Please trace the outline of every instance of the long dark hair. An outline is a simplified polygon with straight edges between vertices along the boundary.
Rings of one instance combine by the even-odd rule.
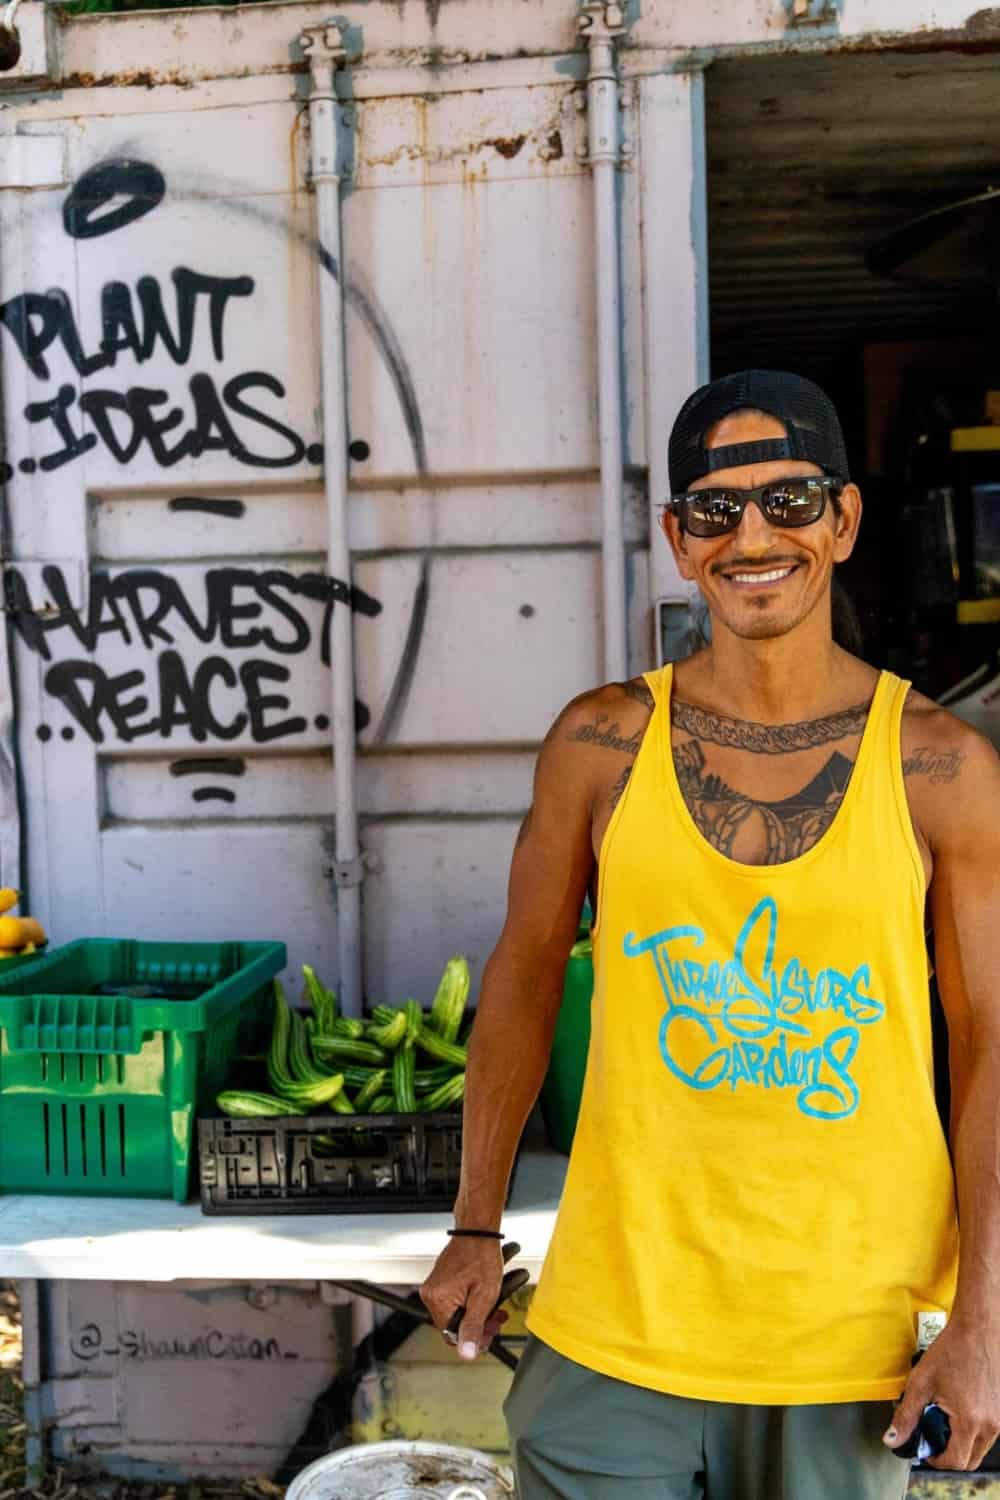
[[[834,642],[843,649],[859,657],[863,656],[864,648],[864,638],[858,614],[850,595],[834,573],[831,589],[832,623],[832,633]]]
[[[834,571],[832,580],[831,593],[832,634],[835,644],[854,655],[861,657],[864,651],[864,638],[858,613],[850,596]],[[835,515],[839,517],[841,510],[839,492],[835,489],[830,497]]]

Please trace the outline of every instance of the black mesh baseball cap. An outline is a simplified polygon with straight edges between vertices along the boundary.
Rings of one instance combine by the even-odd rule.
[[[792,373],[772,370],[748,370],[725,376],[701,387],[686,400],[676,419],[669,439],[668,460],[671,493],[683,493],[692,482],[716,470],[785,458],[808,460],[845,484],[849,481],[847,457],[841,426],[832,402],[816,383]],[[704,439],[716,423],[731,412],[745,409],[761,410],[779,419],[786,427],[786,437],[706,448]]]

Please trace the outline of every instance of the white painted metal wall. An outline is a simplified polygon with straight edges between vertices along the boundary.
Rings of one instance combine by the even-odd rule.
[[[326,625],[345,592],[326,576],[317,326],[320,278],[335,273],[316,242],[314,201],[306,183],[308,78],[298,37],[327,13],[318,3],[83,18],[43,27],[39,0],[21,7],[33,43],[0,97],[0,332],[7,459],[7,604],[14,627],[23,835],[32,905],[60,941],[83,933],[159,937],[278,936],[326,976],[336,963]],[[466,951],[477,975],[500,930],[508,860],[540,738],[565,700],[601,679],[601,578],[591,197],[582,88],[586,64],[574,5],[513,0],[349,0],[338,8],[352,55],[340,78],[351,468],[362,840],[375,865],[364,886],[367,994],[374,1000],[426,999],[448,954]],[[707,370],[701,68],[714,48],[840,45],[885,31],[983,29],[966,0],[845,0],[841,9],[807,0],[675,0],[635,8],[622,50],[622,128],[629,152],[620,180],[628,611],[632,671],[653,664],[651,600],[678,589],[663,550],[649,552],[650,510],[666,493],[664,437],[678,403]],[[16,798],[9,769],[4,781],[8,831]],[[17,874],[9,834],[3,880]]]

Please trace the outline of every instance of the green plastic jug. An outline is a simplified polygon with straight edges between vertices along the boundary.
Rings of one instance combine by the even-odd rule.
[[[555,1150],[568,1154],[571,1148],[580,1104],[590,1039],[590,1017],[593,986],[593,961],[588,942],[586,951],[568,958],[561,1006],[556,1028],[548,1071],[541,1090],[540,1105],[550,1144]],[[582,943],[589,938],[589,920],[586,925],[581,924],[578,940]]]

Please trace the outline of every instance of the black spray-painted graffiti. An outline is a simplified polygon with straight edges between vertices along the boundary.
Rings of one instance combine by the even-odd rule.
[[[309,445],[286,424],[257,404],[261,391],[280,399],[286,395],[281,381],[264,370],[250,370],[229,378],[219,387],[211,374],[196,371],[188,380],[192,413],[170,403],[169,393],[160,387],[135,384],[124,390],[92,385],[81,391],[63,382],[53,396],[26,404],[23,415],[30,426],[49,425],[47,437],[53,445],[37,462],[42,471],[56,470],[101,444],[121,464],[132,462],[144,445],[157,465],[168,469],[182,460],[220,449],[247,466],[273,468],[323,460],[321,445]],[[255,283],[250,276],[220,277],[180,267],[173,271],[174,305],[169,316],[160,284],[153,276],[140,277],[134,288],[114,280],[102,286],[100,297],[102,335],[97,349],[86,350],[69,297],[62,289],[23,292],[0,305],[0,323],[8,329],[34,378],[51,380],[50,351],[59,344],[80,378],[115,368],[123,355],[142,365],[160,351],[180,367],[189,363],[200,315],[207,316],[213,356],[219,363],[225,358],[224,327],[231,300],[251,297]],[[245,431],[245,425],[271,433],[270,451],[263,451]],[[35,459],[24,459],[19,466],[27,473],[35,468]],[[82,430],[80,414],[88,420],[91,430]]]
[[[162,468],[218,450],[253,468],[284,468],[302,462],[323,464],[322,443],[308,444],[274,412],[273,403],[285,398],[284,385],[267,370],[247,370],[224,381],[200,369],[189,377],[190,410],[174,405],[162,386],[131,384],[125,390],[90,383],[93,376],[125,359],[140,365],[160,352],[179,366],[187,365],[205,319],[214,360],[224,360],[227,315],[234,306],[246,307],[256,285],[251,275],[216,276],[179,266],[172,272],[173,300],[154,276],[105,283],[100,292],[101,338],[88,349],[67,293],[61,288],[23,293],[0,306],[0,317],[35,380],[53,380],[52,356],[60,350],[81,382],[81,389],[63,378],[55,392],[28,403],[23,413],[26,424],[47,427],[52,444],[40,458],[24,457],[16,464],[21,473],[58,469],[99,445],[123,465],[145,451]],[[144,694],[122,698],[146,680],[143,672],[110,676],[94,662],[57,662],[46,673],[46,684],[96,742],[107,725],[125,738],[170,731],[189,715],[193,737],[225,736],[211,707],[212,688],[232,683],[233,668],[221,658],[209,658],[191,675],[176,652],[163,651],[157,665],[159,711],[144,720]],[[96,164],[81,175],[62,204],[63,228],[75,241],[91,240],[126,228],[159,206],[168,192],[161,169],[147,161],[118,156]],[[396,391],[419,475],[428,474],[424,428],[413,377],[400,342],[372,292],[340,268],[320,241],[291,230],[313,250],[324,273],[344,282],[344,295],[368,331]],[[297,732],[302,715],[284,717],[286,694],[262,692],[262,683],[284,683],[288,672],[276,662],[243,663],[237,675],[245,698],[246,729],[263,740]],[[373,739],[382,744],[392,735],[412,683],[429,604],[429,559],[425,554],[401,658]],[[176,497],[170,508],[237,517],[245,511],[242,501]],[[227,195],[228,210],[273,220],[258,207]],[[369,443],[356,438],[348,445],[351,458],[362,462],[370,456]],[[17,618],[24,639],[42,640],[23,612]],[[0,463],[0,484],[13,475],[11,462]],[[368,723],[368,710],[358,703],[358,724]],[[47,725],[38,726],[39,736],[52,737]],[[274,227],[288,229],[287,222],[274,218]],[[344,586],[324,580],[333,591]]]
[[[321,661],[329,666],[329,628],[333,610],[338,604],[373,617],[381,611],[380,601],[323,574],[224,566],[205,571],[202,597],[192,602],[177,577],[154,568],[134,568],[118,573],[92,572],[86,607],[75,609],[63,569],[53,564],[41,569],[45,600],[33,598],[23,572],[12,565],[5,573],[6,607],[24,644],[49,664],[42,683],[94,744],[104,744],[109,735],[124,743],[185,733],[197,742],[234,740],[248,735],[256,744],[269,744],[305,733],[309,726],[304,714],[291,712],[291,668],[271,657],[302,657],[317,636]],[[148,671],[139,667],[115,674],[93,658],[103,640],[112,639],[154,654]],[[179,631],[221,651],[254,650],[272,653],[243,658],[237,666],[217,650],[192,666],[178,648]],[[58,634],[62,646],[68,632],[86,656],[54,658],[50,638]],[[322,605],[322,622],[316,630],[301,601]],[[369,722],[368,709],[358,701],[355,722],[360,730]],[[317,730],[329,729],[329,719],[323,714],[313,720]],[[51,738],[51,729],[43,723],[36,732],[43,741]]]
[[[273,1337],[263,1338],[240,1332],[226,1332],[216,1329],[189,1338],[159,1337],[145,1330],[123,1329],[116,1340],[106,1338],[98,1323],[88,1323],[70,1336],[70,1352],[77,1359],[88,1363],[102,1356],[107,1358],[116,1357],[140,1361],[191,1360],[226,1360],[277,1361],[299,1359],[299,1353],[282,1349],[278,1340]]]
[[[84,172],[74,185],[63,205],[63,223],[67,234],[76,239],[94,238],[121,228],[148,213],[160,203],[166,193],[166,182],[158,168],[148,162],[126,158],[115,158],[98,164]]]

